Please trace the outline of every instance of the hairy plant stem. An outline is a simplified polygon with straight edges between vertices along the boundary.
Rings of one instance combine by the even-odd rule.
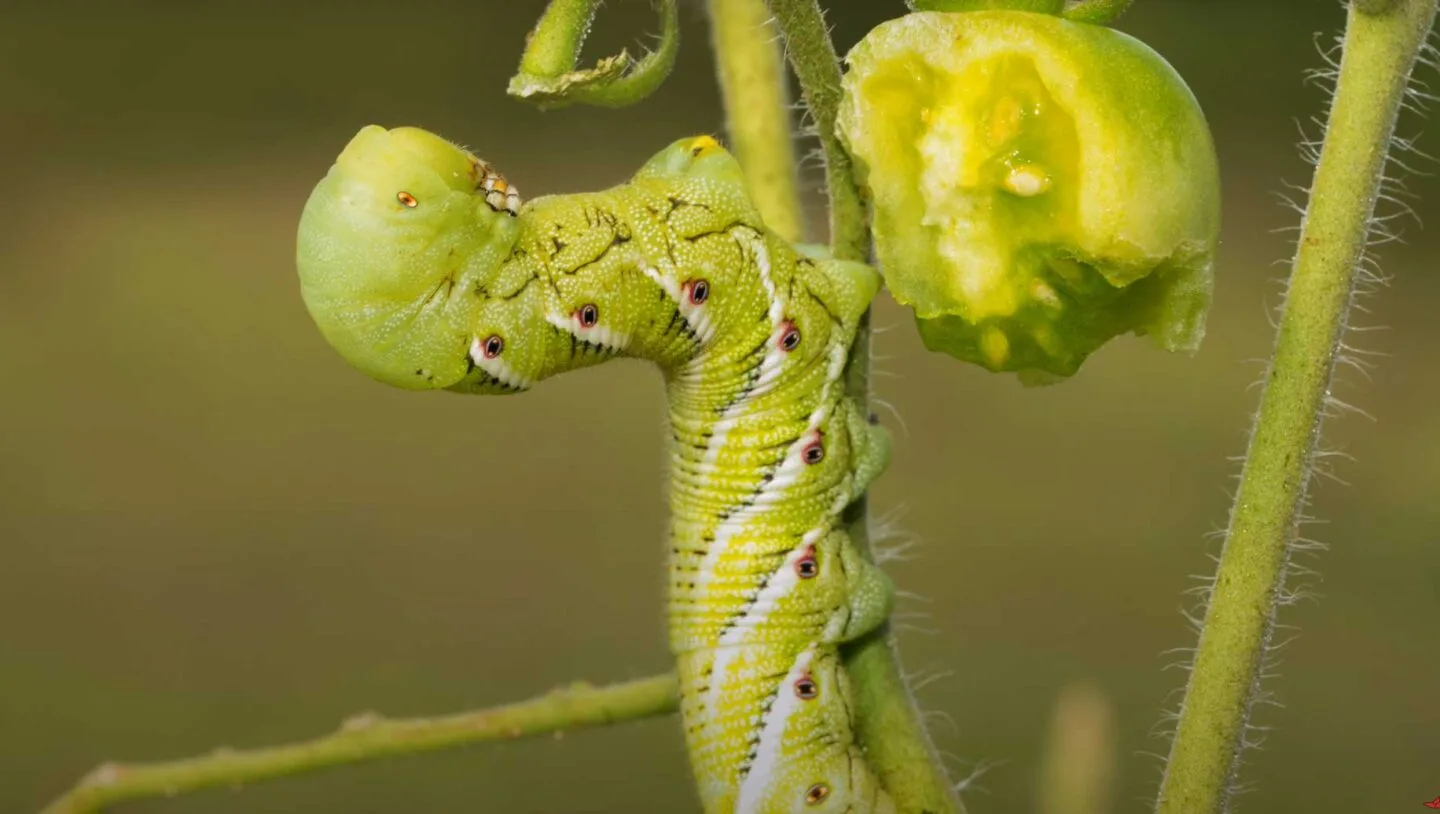
[[[520,72],[537,76],[554,77],[573,70],[578,60],[583,43],[591,26],[599,0],[552,0],[530,34],[519,67]]]
[[[852,163],[835,130],[835,123],[842,92],[838,59],[821,11],[815,0],[769,0],[768,5],[784,39],[790,63],[800,82],[804,98],[824,152],[829,208],[830,245],[835,258],[862,261],[869,259],[870,243],[866,213],[852,174]]]
[[[1436,0],[1397,0],[1376,14],[1351,6],[1335,95],[1294,263],[1274,352],[1174,740],[1156,808],[1160,814],[1222,812],[1232,792],[1292,544],[1296,539],[1320,426],[1396,122],[1411,69],[1436,13]]]
[[[300,743],[249,750],[218,750],[209,755],[164,763],[102,765],[80,781],[78,785],[45,808],[40,814],[89,814],[121,802],[169,796],[209,788],[228,787],[397,755],[434,751],[488,741],[508,740],[671,713],[678,708],[678,683],[671,674],[597,688],[579,683],[531,700],[500,707],[433,718],[388,719],[366,714],[348,720],[336,733]]]
[[[764,0],[708,0],[713,44],[731,146],[743,168],[748,189],[767,227],[792,243],[804,239],[805,226],[797,186],[796,162],[793,151],[787,82],[777,33]]]
[[[939,814],[964,810],[925,728],[919,710],[900,671],[897,646],[888,625],[844,648],[844,659],[856,696],[856,732],[861,748],[900,812]],[[769,0],[768,4],[781,33],[824,152],[830,209],[830,244],[836,258],[865,261],[870,257],[870,237],[865,208],[853,177],[851,161],[834,129],[842,93],[839,61],[817,0]],[[869,402],[871,333],[867,311],[851,353],[846,376],[847,392],[863,405]],[[872,558],[866,500],[863,496],[848,509],[845,520],[848,533],[865,556]]]

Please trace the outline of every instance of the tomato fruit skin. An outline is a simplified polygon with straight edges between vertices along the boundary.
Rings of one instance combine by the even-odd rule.
[[[849,53],[838,130],[856,162],[857,180],[869,198],[879,264],[894,298],[913,309],[927,347],[999,371],[1019,371],[1033,381],[1073,375],[1087,356],[1114,336],[1129,332],[1149,335],[1163,349],[1194,351],[1203,337],[1220,222],[1220,183],[1213,141],[1199,105],[1175,69],[1142,42],[1111,29],[1023,11],[915,12],[876,27]]]
[[[1065,0],[907,0],[907,6],[913,11],[927,11],[960,12],[993,9],[1005,9],[1029,11],[1058,15],[1064,11]]]

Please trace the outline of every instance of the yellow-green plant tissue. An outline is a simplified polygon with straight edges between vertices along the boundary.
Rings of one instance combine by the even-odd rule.
[[[1194,97],[1173,67],[1148,47],[1124,33],[1047,14],[1018,11],[915,12],[876,27],[849,53],[838,130],[855,160],[859,182],[871,202],[878,263],[894,298],[913,309],[926,346],[997,371],[1017,371],[1028,381],[1050,381],[1074,374],[1086,357],[1114,336],[1129,332],[1148,335],[1166,351],[1194,351],[1201,341],[1212,288],[1212,267],[1218,239],[1220,194],[1217,161],[1208,126]]]

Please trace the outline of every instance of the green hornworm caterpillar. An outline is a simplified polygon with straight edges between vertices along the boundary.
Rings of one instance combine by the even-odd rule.
[[[620,356],[647,358],[661,367],[669,396],[672,519],[668,603],[671,648],[678,661],[686,739],[706,812],[889,812],[894,807],[863,758],[852,729],[853,697],[837,646],[876,628],[888,616],[893,591],[886,577],[858,553],[839,517],[887,464],[889,438],[844,391],[842,376],[859,321],[880,283],[875,272],[863,264],[826,259],[767,232],[745,191],[737,162],[709,136],[679,140],[656,155],[626,184],[603,192],[550,196],[524,204],[486,163],[424,130],[371,127],[358,133],[311,196],[300,223],[297,258],[305,301],[324,335],[352,364],[376,378],[401,387],[485,393],[520,392],[546,376]]]

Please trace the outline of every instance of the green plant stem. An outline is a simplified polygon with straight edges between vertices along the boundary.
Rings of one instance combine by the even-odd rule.
[[[835,123],[842,92],[839,63],[822,14],[815,0],[769,0],[768,5],[783,36],[791,65],[799,79],[803,94],[824,153],[829,206],[829,237],[833,255],[840,259],[866,261],[869,255],[869,235],[865,209],[853,177],[852,163],[836,134]]]
[[[1231,793],[1291,546],[1296,538],[1321,421],[1397,117],[1409,75],[1436,12],[1436,0],[1398,0],[1382,15],[1350,10],[1335,97],[1292,272],[1277,341],[1181,713],[1157,806],[1160,814],[1222,812]]]
[[[519,68],[520,72],[543,77],[556,77],[573,70],[590,27],[598,4],[597,0],[552,0],[529,35]]]
[[[581,683],[556,690],[544,696],[511,705],[441,717],[390,720],[367,714],[353,718],[332,734],[301,743],[250,750],[219,750],[209,755],[165,763],[139,764],[106,764],[91,772],[74,788],[45,808],[40,814],[88,814],[125,801],[169,796],[207,788],[232,786],[397,755],[434,751],[487,741],[508,740],[673,713],[678,707],[678,684],[671,674],[597,688]]]
[[[964,810],[930,739],[908,686],[900,672],[897,645],[888,625],[846,646],[843,657],[856,694],[856,730],[859,743],[898,810],[907,814],[946,814]],[[840,66],[821,11],[815,0],[769,0],[769,7],[784,38],[790,62],[798,78],[825,155],[830,209],[830,242],[835,258],[865,261],[870,257],[870,237],[864,205],[853,177],[851,160],[837,137],[835,125],[841,94]],[[846,375],[847,392],[863,406],[869,402],[871,333],[868,311],[853,346]],[[867,501],[863,496],[846,511],[846,529],[858,548],[873,560],[869,537]]]
[[[767,227],[791,242],[803,240],[805,228],[799,199],[786,80],[778,36],[764,0],[708,0],[714,50],[731,144],[744,170],[747,186]]]
[[[604,107],[625,107],[643,100],[662,84],[672,69],[678,52],[679,32],[677,0],[660,0],[663,27],[659,46],[636,62],[626,51],[600,60],[593,68],[581,69],[577,67],[581,49],[589,31],[597,5],[596,0],[553,0],[529,36],[517,73],[510,80],[506,93],[514,98],[530,102],[544,109],[553,109],[575,103]]]

